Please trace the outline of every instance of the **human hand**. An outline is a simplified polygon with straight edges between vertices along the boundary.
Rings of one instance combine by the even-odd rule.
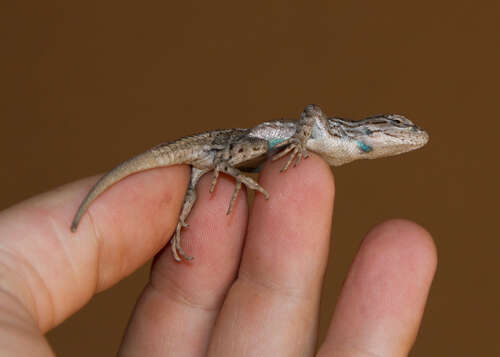
[[[110,287],[134,271],[156,253],[150,280],[137,304],[120,350],[122,356],[190,355],[243,355],[296,356],[313,355],[316,344],[320,294],[328,256],[333,195],[333,183],[330,170],[318,157],[313,156],[285,174],[278,172],[282,164],[267,164],[261,176],[261,183],[272,196],[268,202],[257,194],[250,217],[241,194],[230,216],[224,215],[234,186],[230,178],[221,177],[214,195],[209,195],[210,176],[200,181],[199,199],[188,220],[191,226],[183,231],[183,247],[196,260],[180,263],[174,261],[168,248],[162,250],[174,229],[188,178],[188,169],[182,166],[153,170],[129,177],[106,192],[92,205],[75,234],[70,232],[69,226],[77,204],[96,178],[81,181],[33,198],[0,213],[0,272],[2,277],[0,295],[0,350],[3,356],[48,356],[53,355],[43,335],[87,303],[94,294]],[[405,356],[415,339],[436,265],[436,251],[430,235],[415,223],[394,219],[377,226],[364,239],[345,283],[325,340],[318,352],[318,356]]]

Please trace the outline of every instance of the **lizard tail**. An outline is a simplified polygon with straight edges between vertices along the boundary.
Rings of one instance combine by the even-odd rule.
[[[81,219],[89,207],[96,198],[111,186],[126,177],[133,174],[146,170],[165,166],[169,166],[186,162],[185,157],[168,144],[164,144],[152,149],[151,149],[128,160],[122,163],[100,178],[88,193],[81,203],[75,215],[71,225],[71,231],[75,232]],[[176,146],[174,142],[173,146]]]

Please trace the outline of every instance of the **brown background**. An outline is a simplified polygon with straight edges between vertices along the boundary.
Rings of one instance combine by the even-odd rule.
[[[372,1],[264,1],[253,4],[231,1],[150,2],[146,4],[133,1],[50,1],[10,1],[0,4],[0,95],[1,141],[0,208],[68,182],[109,169],[118,162],[155,144],[199,131],[228,127],[246,127],[278,117],[297,117],[307,103],[318,103],[331,115],[355,118],[388,111],[406,115],[430,132],[432,142],[422,150],[391,159],[358,162],[336,169],[337,194],[332,252],[323,299],[321,325],[322,337],[347,270],[364,234],[373,224],[392,217],[412,218],[432,232],[439,251],[439,266],[413,356],[443,356],[500,355],[499,273],[500,243],[498,231],[498,154],[500,150],[499,125],[500,8],[498,1]],[[84,309],[47,335],[59,355],[86,356],[107,356],[115,353],[135,300],[147,280],[147,266],[115,287],[95,297]]]

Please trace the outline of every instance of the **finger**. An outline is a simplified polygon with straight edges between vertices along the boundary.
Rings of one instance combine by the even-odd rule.
[[[342,291],[325,342],[319,351],[319,356],[328,356],[337,355],[350,357],[359,356],[406,356],[413,345],[421,319],[437,262],[436,250],[431,237],[424,229],[414,223],[403,220],[392,220],[375,227],[365,238],[353,263]]]
[[[238,278],[231,288],[217,321],[209,352],[212,356],[240,356],[247,355],[272,356],[304,356],[313,351],[316,338],[317,316],[322,282],[328,255],[333,197],[333,182],[330,169],[322,160],[315,156],[285,174],[279,172],[280,162],[265,166],[260,183],[270,191],[270,198],[267,202],[257,196],[250,218],[248,231]]]
[[[71,219],[84,195],[98,177],[86,179],[33,198],[0,213],[0,264],[3,274],[2,287],[26,309],[41,330],[45,331],[58,324],[86,303],[95,292],[107,288],[135,270],[164,246],[174,229],[188,177],[186,167],[179,166],[166,169],[157,169],[131,176],[116,184],[95,201],[83,218],[76,233],[70,232]]]
[[[199,197],[189,217],[190,228],[182,231],[182,243],[188,254],[194,256],[194,261],[177,263],[173,260],[168,249],[163,250],[155,259],[150,282],[144,291],[136,307],[120,350],[123,355],[155,355],[188,356],[205,355],[212,329],[228,288],[234,280],[239,263],[243,240],[246,228],[247,214],[246,195],[240,194],[230,215],[225,214],[226,209],[234,188],[234,180],[224,175],[220,177],[214,195],[209,194],[210,176],[201,179],[197,192]]]

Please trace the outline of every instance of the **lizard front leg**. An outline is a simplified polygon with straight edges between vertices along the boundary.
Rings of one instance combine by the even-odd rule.
[[[296,130],[294,135],[288,139],[276,145],[276,148],[286,147],[284,150],[273,156],[272,161],[277,160],[291,152],[290,158],[286,163],[281,170],[281,172],[285,172],[296,157],[294,167],[298,164],[302,158],[307,158],[309,154],[306,149],[306,145],[307,141],[311,136],[316,125],[327,130],[327,125],[328,125],[326,116],[318,105],[308,105],[301,114],[301,116],[296,125]]]

